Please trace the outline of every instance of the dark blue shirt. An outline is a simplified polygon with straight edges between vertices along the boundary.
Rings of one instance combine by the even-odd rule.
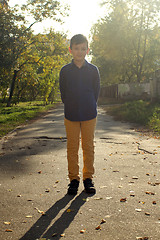
[[[60,72],[60,89],[62,102],[64,103],[64,108],[65,118],[71,121],[85,121],[90,120],[96,117],[97,115],[97,103],[100,87],[100,79],[99,72],[97,67],[89,63],[85,60],[85,64],[80,68],[77,67],[72,60],[72,62],[62,67],[61,71]]]

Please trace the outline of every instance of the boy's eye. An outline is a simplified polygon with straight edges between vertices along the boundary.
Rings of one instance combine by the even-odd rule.
[[[82,51],[86,51],[88,49],[84,48],[86,47],[82,48],[75,47],[74,50],[76,51],[80,51],[78,50]]]

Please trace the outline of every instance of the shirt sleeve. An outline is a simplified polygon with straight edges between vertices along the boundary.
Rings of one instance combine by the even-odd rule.
[[[63,67],[60,72],[59,79],[59,85],[60,87],[61,99],[64,104],[65,98],[65,81]]]
[[[98,68],[96,67],[94,75],[94,82],[93,83],[94,93],[96,101],[97,103],[98,99],[98,98],[100,90],[100,76]]]

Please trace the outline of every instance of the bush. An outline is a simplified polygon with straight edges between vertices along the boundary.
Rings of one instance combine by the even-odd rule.
[[[116,117],[116,119],[121,120],[123,120],[131,122],[140,124],[145,126],[156,132],[160,133],[160,106],[158,103],[154,104],[150,102],[148,102],[141,100],[137,100],[139,101],[135,101],[127,102],[118,106],[114,107],[112,107],[109,111],[110,113]]]
[[[4,104],[0,104],[0,138],[5,135],[16,127],[22,124],[26,123],[26,121],[33,119],[38,116],[44,112],[47,112],[47,110],[54,107],[55,105],[55,103],[48,105],[45,106],[42,101],[35,101],[31,102],[22,102],[18,104],[15,106],[9,107],[5,107],[5,105]]]

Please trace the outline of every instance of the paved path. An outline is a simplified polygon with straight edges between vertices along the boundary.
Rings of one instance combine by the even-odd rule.
[[[114,119],[107,115],[101,107],[99,111],[97,126],[95,136],[95,167],[96,171],[94,180],[97,191],[96,195],[90,196],[83,192],[83,186],[81,181],[77,196],[73,197],[66,195],[67,187],[69,181],[67,177],[66,146],[66,138],[63,123],[63,107],[61,104],[59,107],[51,111],[45,116],[29,125],[19,128],[1,141],[0,160],[0,214],[1,218],[0,225],[0,239],[5,240],[31,240],[41,239],[89,240],[124,240],[145,239],[160,240],[160,141],[135,131],[132,125],[112,120]],[[82,170],[82,152],[80,149],[80,167]],[[103,218],[105,223],[101,223]]]

